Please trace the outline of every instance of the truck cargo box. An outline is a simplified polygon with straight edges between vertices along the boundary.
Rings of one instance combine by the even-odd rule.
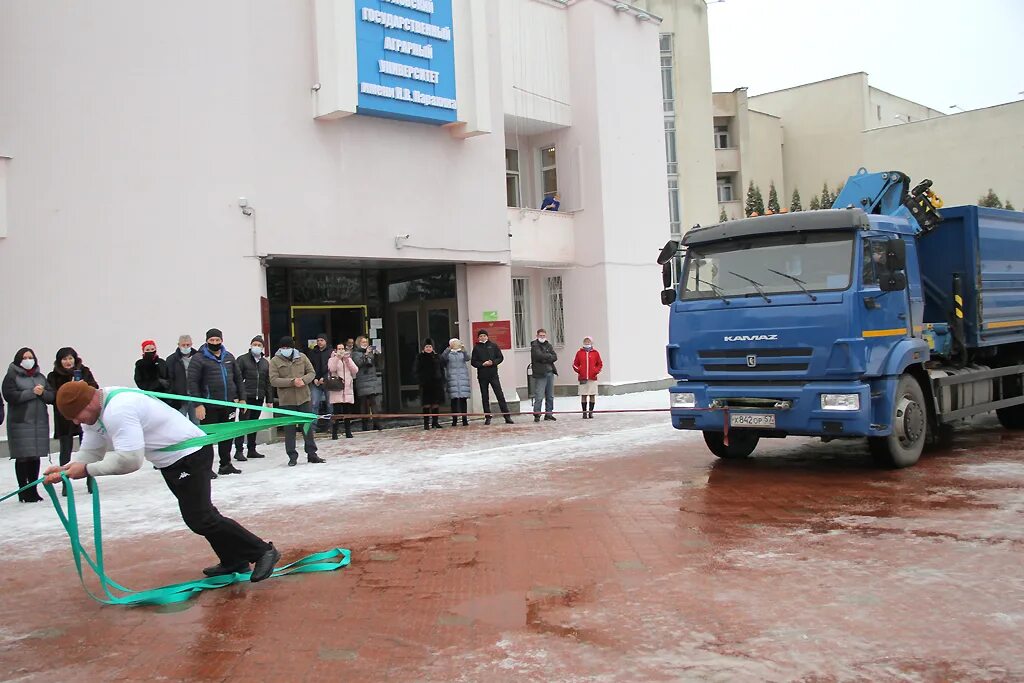
[[[1024,340],[1024,213],[973,206],[958,206],[941,209],[944,220],[930,233],[919,237],[919,255],[925,298],[924,323],[953,322],[955,308],[952,283],[954,274],[960,274],[962,282],[965,343],[970,349]]]

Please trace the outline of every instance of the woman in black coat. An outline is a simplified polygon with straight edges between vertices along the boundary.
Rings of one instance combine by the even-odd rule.
[[[152,340],[144,340],[142,346],[143,357],[136,362],[134,378],[137,387],[143,390],[164,393],[168,393],[170,388],[170,377],[166,361],[158,356],[156,343]],[[176,403],[173,399],[160,399],[169,405],[178,409]]]
[[[39,478],[40,458],[49,456],[49,417],[47,404],[54,404],[55,393],[40,370],[33,350],[26,347],[19,350],[15,356],[2,383],[2,394],[8,405],[7,429],[10,458],[14,460],[18,487],[22,487]],[[20,502],[38,502],[43,500],[36,487],[19,493]]]
[[[441,358],[434,350],[432,339],[428,338],[424,342],[422,352],[418,354],[415,364],[415,371],[417,376],[421,394],[421,403],[425,416],[423,420],[425,430],[442,428],[439,422],[439,405],[444,402],[446,383]]]
[[[95,388],[99,387],[90,369],[82,363],[81,359],[73,347],[64,347],[57,351],[53,369],[46,378],[55,395],[64,384],[75,381],[83,381]],[[81,427],[66,419],[59,411],[54,410],[54,438],[58,440],[60,447],[59,461],[62,466],[70,462],[74,437],[78,435],[80,445],[82,433]],[[91,479],[88,479],[88,488],[91,493]],[[65,482],[62,494],[67,495]]]

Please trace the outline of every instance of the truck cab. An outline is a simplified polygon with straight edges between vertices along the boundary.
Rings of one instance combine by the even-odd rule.
[[[883,464],[900,467],[917,461],[929,432],[938,432],[943,411],[964,410],[965,394],[971,393],[969,408],[984,408],[995,392],[1012,393],[1013,374],[961,376],[966,367],[993,372],[992,368],[970,364],[977,358],[954,357],[967,346],[961,329],[958,345],[955,306],[925,320],[926,300],[940,300],[959,274],[922,272],[920,241],[930,239],[921,224],[934,228],[934,205],[922,221],[906,210],[881,213],[882,202],[865,201],[840,209],[801,212],[736,220],[688,231],[680,245],[667,245],[661,262],[685,249],[677,285],[663,293],[663,302],[671,305],[666,367],[676,382],[670,390],[671,420],[677,429],[702,431],[709,449],[721,458],[748,457],[760,439],[802,435],[830,439],[868,437],[872,452]],[[1024,252],[1021,248],[1020,283],[1024,292]],[[913,205],[905,191],[899,206]],[[928,296],[925,285],[942,290]],[[947,392],[946,405],[939,405],[942,390]],[[1024,244],[1024,228],[1016,236]]]

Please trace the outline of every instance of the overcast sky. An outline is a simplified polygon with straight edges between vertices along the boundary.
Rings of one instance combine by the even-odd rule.
[[[708,5],[713,89],[720,92],[747,86],[751,95],[865,70],[873,86],[948,113],[952,104],[969,110],[1021,99],[1024,88],[1024,0],[726,0]]]

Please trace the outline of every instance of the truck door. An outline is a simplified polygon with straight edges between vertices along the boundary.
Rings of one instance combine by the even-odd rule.
[[[869,237],[864,239],[861,266],[861,334],[865,339],[869,350],[868,373],[877,372],[895,338],[912,336],[914,323],[919,325],[921,321],[911,321],[908,291],[882,292],[879,286],[880,273],[887,269],[886,258],[887,237]]]

